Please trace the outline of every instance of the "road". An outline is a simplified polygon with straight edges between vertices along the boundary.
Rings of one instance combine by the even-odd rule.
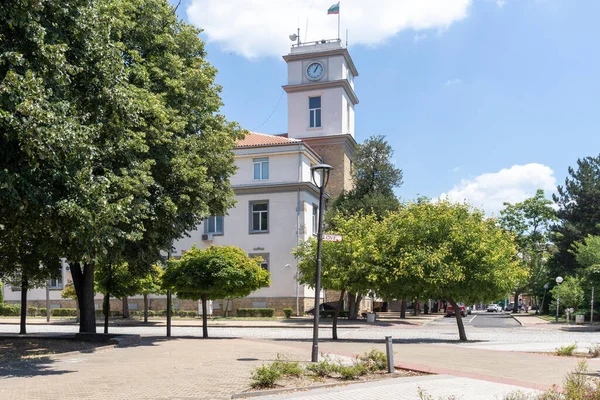
[[[519,328],[520,324],[508,314],[502,313],[491,313],[483,312],[481,313],[474,313],[463,318],[463,322],[466,327],[471,326],[477,328],[484,328],[482,329],[490,328],[494,329],[499,328]],[[446,317],[435,321],[430,325],[437,326],[445,326],[449,325],[456,326],[456,321],[455,317]]]

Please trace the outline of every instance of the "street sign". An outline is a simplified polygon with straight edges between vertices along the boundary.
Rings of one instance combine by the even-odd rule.
[[[324,241],[341,242],[343,238],[342,235],[324,234],[323,233],[322,238]]]

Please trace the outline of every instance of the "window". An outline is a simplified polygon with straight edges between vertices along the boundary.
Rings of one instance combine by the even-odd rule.
[[[309,97],[309,128],[316,128],[321,127],[321,97],[319,96],[317,97]]]
[[[268,233],[268,201],[261,201],[259,202],[250,202],[250,231],[253,233]]]
[[[204,224],[204,230],[205,234],[223,234],[224,232],[223,228],[224,220],[224,216],[211,216],[206,218]]]
[[[269,162],[268,158],[254,158],[253,161],[254,180],[265,180],[269,179]]]
[[[318,234],[318,206],[313,204],[312,209],[312,230],[313,234]]]
[[[51,289],[62,289],[62,278],[58,278],[56,279],[50,279],[48,282],[48,287]]]
[[[248,256],[252,258],[257,257],[261,257],[263,260],[260,265],[262,269],[267,270],[265,271],[270,271],[269,266],[269,253],[252,253]]]

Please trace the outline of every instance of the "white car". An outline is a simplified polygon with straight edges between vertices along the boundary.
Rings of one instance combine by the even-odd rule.
[[[502,311],[501,307],[495,304],[489,304],[487,307],[487,312],[497,312]]]

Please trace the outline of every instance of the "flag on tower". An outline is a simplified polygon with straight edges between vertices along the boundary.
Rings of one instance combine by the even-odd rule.
[[[338,2],[330,7],[327,11],[327,15],[336,14],[338,14],[339,16],[340,2]]]

